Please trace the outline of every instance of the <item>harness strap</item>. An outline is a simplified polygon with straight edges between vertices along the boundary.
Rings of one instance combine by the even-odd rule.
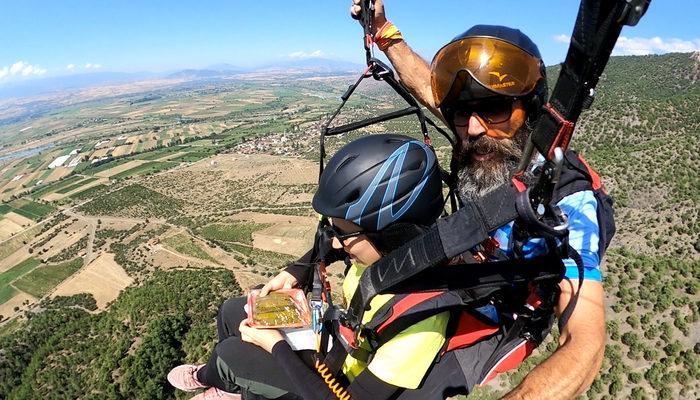
[[[325,147],[325,137],[341,134],[381,122],[414,114],[418,118],[424,142],[432,148],[432,141],[428,133],[428,125],[432,126],[435,130],[443,136],[454,146],[454,139],[430,119],[426,117],[421,107],[404,86],[396,79],[392,70],[380,60],[373,58],[369,58],[367,67],[357,81],[350,86],[341,97],[341,103],[321,129],[319,159],[319,178],[324,169]],[[398,95],[408,103],[409,107],[359,121],[331,128],[330,126],[362,81],[370,77],[383,81],[390,85]]]
[[[364,34],[363,41],[366,54],[367,63],[369,64],[371,59],[373,58],[372,50],[372,46],[374,41],[372,33],[372,29],[374,25],[374,10],[375,12],[374,0],[363,0],[361,7],[361,23],[363,27]]]
[[[401,110],[391,112],[378,116],[359,121],[346,124],[328,129],[325,133],[326,136],[336,135],[348,132],[381,122],[406,116],[417,113],[417,107],[412,106]]]
[[[624,25],[635,25],[647,10],[651,0],[620,0],[614,1],[582,0],[580,6],[566,58],[562,65],[561,72],[552,93],[549,104],[544,107],[542,116],[537,121],[531,140],[539,152],[552,160],[554,147],[560,147],[566,151],[573,132],[573,128],[583,109],[588,107],[592,102],[595,94],[594,90],[607,63],[621,30]]]
[[[375,295],[386,292],[403,281],[425,270],[466,252],[478,244],[489,238],[488,233],[513,220],[519,215],[514,202],[518,190],[508,182],[477,201],[467,203],[458,211],[444,218],[439,219],[425,234],[413,239],[398,249],[385,256],[364,272],[360,279],[358,289],[353,296],[348,307],[348,320],[352,326],[358,326],[365,309]]]
[[[564,328],[572,314],[576,306],[584,279],[584,267],[581,255],[569,244],[567,244],[567,249],[568,255],[576,264],[578,272],[578,286],[577,290],[563,311],[558,323],[558,325],[560,332]]]

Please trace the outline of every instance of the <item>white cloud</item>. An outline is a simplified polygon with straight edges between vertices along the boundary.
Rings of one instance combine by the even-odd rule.
[[[86,63],[84,67],[86,69],[99,69],[103,67],[100,64]]]
[[[689,52],[700,51],[700,38],[689,40],[685,40],[674,38],[668,38],[664,39],[660,37],[645,38],[637,37],[632,38],[624,36],[620,36],[613,51],[613,55],[637,55],[660,54],[672,52]],[[552,36],[552,39],[556,42],[566,44],[570,44],[570,36],[563,34]]]
[[[39,76],[45,74],[47,70],[38,66],[29,64],[23,61],[18,61],[10,66],[6,66],[0,69],[0,79],[15,76],[21,76],[25,77],[34,75],[35,76]]]
[[[68,64],[66,67],[66,69],[71,71],[75,69],[75,64]]]
[[[552,37],[554,41],[558,42],[559,43],[569,44],[570,42],[570,36],[564,34],[560,34]]]
[[[296,59],[312,58],[316,57],[320,57],[324,56],[324,55],[323,51],[319,50],[317,50],[310,53],[302,51],[297,51],[289,54],[288,57]]]
[[[613,55],[636,55],[659,54],[674,52],[689,52],[700,51],[700,38],[689,40],[683,40],[675,38],[671,38],[663,39],[659,37],[647,38],[642,38],[638,37],[630,38],[624,36],[620,36],[613,51]]]

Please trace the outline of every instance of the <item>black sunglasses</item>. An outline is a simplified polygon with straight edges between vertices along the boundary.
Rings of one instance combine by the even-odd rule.
[[[356,237],[362,234],[364,234],[364,230],[361,229],[357,231],[353,232],[344,232],[342,231],[337,227],[333,225],[329,225],[331,231],[333,236],[339,240],[341,242],[351,238]]]
[[[513,110],[513,104],[516,99],[508,98],[501,98],[499,99],[488,100],[471,103],[466,103],[462,105],[455,111],[454,118],[454,122],[455,126],[462,127],[467,126],[472,113],[476,113],[489,124],[498,124],[508,121],[511,117]]]

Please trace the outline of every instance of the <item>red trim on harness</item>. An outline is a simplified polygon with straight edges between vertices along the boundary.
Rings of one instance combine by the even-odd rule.
[[[487,383],[500,373],[516,368],[529,356],[536,347],[535,343],[524,339],[520,344],[513,349],[498,361],[495,364],[489,371],[479,385],[483,385]]]
[[[445,293],[445,291],[434,291],[432,292],[414,293],[406,296],[392,306],[392,315],[385,321],[376,328],[376,332],[379,333],[407,311],[416,305]]]
[[[513,176],[511,180],[513,184],[518,191],[519,192],[525,192],[527,188],[525,184],[520,180],[520,176],[521,177],[523,173],[522,171],[517,173]]]
[[[457,328],[454,335],[449,340],[444,352],[448,352],[456,349],[466,347],[474,343],[499,331],[499,327],[486,324],[472,315],[471,313],[465,311],[460,314]]]
[[[355,336],[353,330],[343,325],[339,325],[339,332],[342,337],[348,345],[355,349],[357,348],[357,345],[355,341]]]
[[[608,194],[607,193],[603,187],[600,177],[589,165],[585,159],[583,159],[579,154],[578,157],[580,161],[581,161],[586,168],[592,180],[592,186],[593,190],[601,190],[605,193]]]
[[[548,151],[547,158],[550,160],[554,159],[554,149],[559,146],[563,151],[567,150],[575,127],[575,123],[567,120],[548,102],[544,107],[554,118],[560,125],[559,129]]]
[[[374,42],[372,35],[370,35],[369,33],[365,35],[365,44],[366,48],[367,48],[371,47]]]
[[[537,293],[536,288],[532,283],[530,283],[529,288],[529,294],[526,303],[528,305],[534,309],[539,308],[539,307],[542,303],[542,301],[540,297]]]

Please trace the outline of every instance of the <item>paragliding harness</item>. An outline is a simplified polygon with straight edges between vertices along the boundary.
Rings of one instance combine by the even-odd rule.
[[[332,304],[329,287],[325,278],[325,263],[332,237],[325,217],[319,222],[312,260],[317,260],[311,297],[315,328],[318,334],[317,368],[336,395],[343,400],[350,397],[342,387],[339,370],[348,354],[361,361],[370,362],[376,349],[413,323],[444,311],[452,313],[444,352],[456,351],[500,332],[503,337],[481,370],[477,382],[484,383],[500,372],[517,366],[549,333],[559,292],[558,285],[564,276],[563,260],[569,258],[577,264],[579,278],[578,289],[558,320],[560,329],[566,324],[576,304],[583,279],[582,257],[568,244],[568,218],[556,205],[563,197],[582,190],[591,190],[598,201],[598,218],[600,230],[599,252],[601,257],[615,232],[611,198],[604,191],[599,178],[577,154],[566,150],[581,111],[592,103],[596,86],[623,25],[635,25],[646,11],[651,0],[582,0],[567,57],[549,103],[545,105],[527,145],[520,166],[511,181],[477,200],[463,204],[459,210],[437,221],[428,231],[387,255],[365,270],[346,310]],[[363,20],[368,67],[359,80],[346,91],[341,105],[321,131],[320,173],[323,169],[324,136],[343,133],[389,119],[412,114],[418,115],[425,142],[430,145],[426,122],[437,128],[424,114],[413,98],[394,77],[388,67],[371,56],[371,0],[363,2]],[[370,76],[388,83],[411,105],[407,109],[334,128],[328,127],[360,82]],[[515,254],[528,239],[543,238],[549,250],[544,256],[511,260],[497,256],[498,245],[488,233],[514,221]],[[536,183],[527,186],[523,178],[535,147],[545,158]],[[391,300],[375,312],[369,321],[362,319],[375,295],[393,293]],[[486,305],[494,306],[498,312],[497,322],[473,310]],[[335,340],[330,352],[326,352],[329,335]],[[487,253],[496,254],[495,261],[477,264],[488,260]]]

